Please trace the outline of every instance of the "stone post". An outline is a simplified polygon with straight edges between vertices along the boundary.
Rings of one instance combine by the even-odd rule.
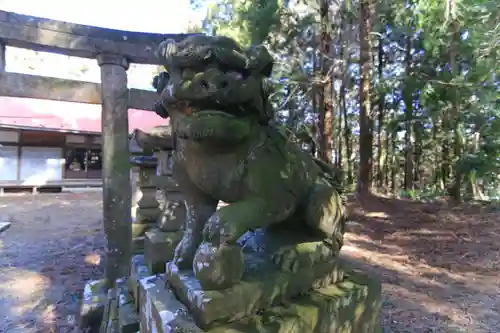
[[[132,241],[134,254],[142,253],[144,248],[144,235],[146,231],[156,226],[156,221],[160,213],[159,203],[156,198],[156,178],[157,158],[152,156],[135,156],[131,158],[132,164],[139,167],[137,181],[135,185],[134,202],[132,209],[132,214],[134,217],[132,221]]]
[[[125,57],[113,54],[98,54],[97,60],[101,70],[102,127],[103,167],[102,173],[103,183],[103,223],[107,240],[106,255],[106,288],[114,287],[117,279],[129,275],[131,255],[131,202],[130,169],[128,143],[128,104],[127,71],[129,64]]]

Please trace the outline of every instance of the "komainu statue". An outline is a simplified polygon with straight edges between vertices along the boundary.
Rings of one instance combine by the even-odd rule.
[[[160,97],[154,108],[161,117],[169,118],[169,127],[165,133],[136,133],[141,142],[154,142],[158,147],[162,140],[170,140],[174,147],[173,164],[173,176],[184,194],[187,211],[183,235],[176,249],[173,261],[167,264],[165,276],[169,287],[188,309],[198,327],[205,329],[256,315],[272,306],[281,304],[313,290],[341,282],[344,278],[337,258],[343,243],[346,215],[334,167],[315,159],[273,125],[274,112],[269,99],[271,91],[268,80],[273,67],[273,59],[264,46],[253,46],[245,50],[230,38],[195,35],[178,42],[167,40],[160,45],[156,55],[166,70],[154,78],[153,84]],[[228,204],[218,209],[219,201]]]
[[[345,212],[338,189],[333,179],[334,168],[315,159],[281,134],[270,122],[274,115],[269,99],[270,91],[267,79],[272,70],[273,60],[265,47],[259,46],[244,50],[231,39],[223,37],[193,36],[179,43],[168,40],[161,45],[157,53],[161,64],[168,70],[155,77],[154,85],[161,97],[154,110],[164,118],[169,117],[175,141],[174,177],[185,194],[188,213],[184,235],[176,250],[174,264],[180,269],[193,268],[201,282],[208,288],[224,288],[241,279],[243,272],[243,256],[237,241],[248,231],[270,227],[278,234],[280,229],[290,233],[293,229],[318,241],[298,243],[280,248],[273,254],[272,259],[282,270],[295,272],[302,266],[313,266],[317,261],[328,260],[337,255],[343,243]],[[216,211],[219,200],[230,204]],[[207,263],[212,260],[221,262],[213,265]]]

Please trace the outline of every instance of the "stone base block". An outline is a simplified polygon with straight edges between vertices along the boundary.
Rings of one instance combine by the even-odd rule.
[[[145,241],[145,233],[149,230],[156,227],[156,223],[132,223],[132,253],[135,254],[142,254],[144,253]]]
[[[245,272],[242,280],[232,287],[221,290],[203,290],[192,270],[179,271],[173,263],[167,264],[166,275],[168,280],[180,301],[188,307],[198,326],[205,328],[214,322],[231,322],[257,313],[274,305],[281,304],[312,289],[339,282],[343,279],[343,273],[339,260],[334,259],[329,261],[317,263],[312,267],[304,267],[295,272],[286,272],[282,271],[266,257],[247,253],[245,257]]]
[[[132,257],[131,264],[131,272],[130,277],[128,280],[128,288],[133,298],[134,302],[134,307],[137,312],[139,311],[139,284],[140,280],[146,277],[151,275],[145,263],[144,255],[136,255]]]
[[[119,327],[120,333],[136,333],[139,329],[139,317],[136,311],[134,303],[123,304],[125,305],[120,305],[118,311],[118,315]]]
[[[320,289],[313,291],[308,294],[295,298],[285,306],[275,306],[257,315],[242,319],[236,322],[223,324],[217,323],[204,330],[197,327],[192,317],[186,308],[178,301],[173,292],[165,288],[165,276],[154,276],[142,279],[140,285],[141,298],[140,333],[168,333],[173,332],[200,333],[204,332],[215,333],[380,333],[381,283],[359,272],[349,271],[342,282]]]
[[[120,333],[136,333],[139,329],[139,318],[133,298],[128,289],[126,285],[122,285],[119,290],[118,301],[118,327]]]
[[[154,209],[159,207],[159,203],[156,198],[156,194],[157,190],[156,187],[148,188],[140,187],[137,198],[136,205],[139,209]]]
[[[132,255],[142,255],[144,254],[145,242],[145,236],[140,236],[132,239]]]
[[[156,223],[156,221],[162,210],[158,207],[155,208],[137,208],[136,212],[135,213],[135,219],[134,223],[142,224],[149,223]]]
[[[145,235],[146,232],[156,227],[156,223],[151,222],[149,223],[140,223],[134,222],[136,223],[132,223],[132,238],[140,237]]]
[[[157,275],[144,278],[140,281],[140,314],[140,333],[169,333],[173,332],[194,333],[202,333],[203,331],[197,327],[187,310],[177,299],[173,293],[166,286],[165,275]]]
[[[172,177],[173,176],[167,175],[163,175],[161,176],[157,176],[156,181],[156,187],[160,189],[165,189],[173,191],[177,190],[178,191],[179,191],[179,187],[178,185]]]
[[[1,234],[4,230],[5,231],[10,228],[11,224],[11,222],[0,222],[0,232]]]
[[[165,273],[165,264],[173,259],[175,248],[182,238],[183,233],[182,231],[170,232],[164,232],[157,229],[153,229],[145,233],[144,253],[145,263],[152,275],[153,274]]]
[[[85,286],[80,313],[80,328],[84,331],[93,333],[94,332],[99,332],[99,328],[105,314],[105,307],[110,301],[109,297],[110,293],[104,290],[105,280],[103,279],[88,282]],[[124,304],[125,305],[133,301],[128,291],[126,279],[118,279],[116,282],[118,293],[119,302],[116,305]],[[108,316],[107,320],[110,320],[108,312]],[[138,318],[136,318],[136,322],[138,323]],[[112,297],[116,299],[116,295]]]
[[[91,332],[97,332],[99,329],[103,315],[104,308],[107,301],[107,293],[104,289],[105,280],[93,280],[95,281],[90,281],[85,284],[81,307],[80,308],[80,320],[79,327],[84,330],[87,330]]]

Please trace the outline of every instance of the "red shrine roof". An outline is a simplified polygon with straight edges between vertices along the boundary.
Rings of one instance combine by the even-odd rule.
[[[101,133],[101,106],[88,104],[24,98],[0,97],[0,127],[17,127],[42,128],[46,130],[80,132],[88,132]],[[144,130],[160,125],[164,125],[169,121],[160,117],[153,112],[133,109],[129,109],[129,134],[134,129],[138,128]]]

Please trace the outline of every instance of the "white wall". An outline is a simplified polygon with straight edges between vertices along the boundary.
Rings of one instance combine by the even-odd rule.
[[[78,135],[68,134],[65,139],[66,141],[66,143],[73,143],[80,144],[84,144],[86,140],[86,137],[83,135]]]
[[[10,142],[15,143],[19,141],[19,132],[13,131],[4,130],[0,130],[0,142]]]
[[[0,181],[13,181],[17,180],[18,158],[18,146],[0,146]]]
[[[21,147],[21,180],[24,185],[42,185],[49,181],[57,181],[62,180],[62,168],[65,160],[62,157],[62,148],[56,147]]]

